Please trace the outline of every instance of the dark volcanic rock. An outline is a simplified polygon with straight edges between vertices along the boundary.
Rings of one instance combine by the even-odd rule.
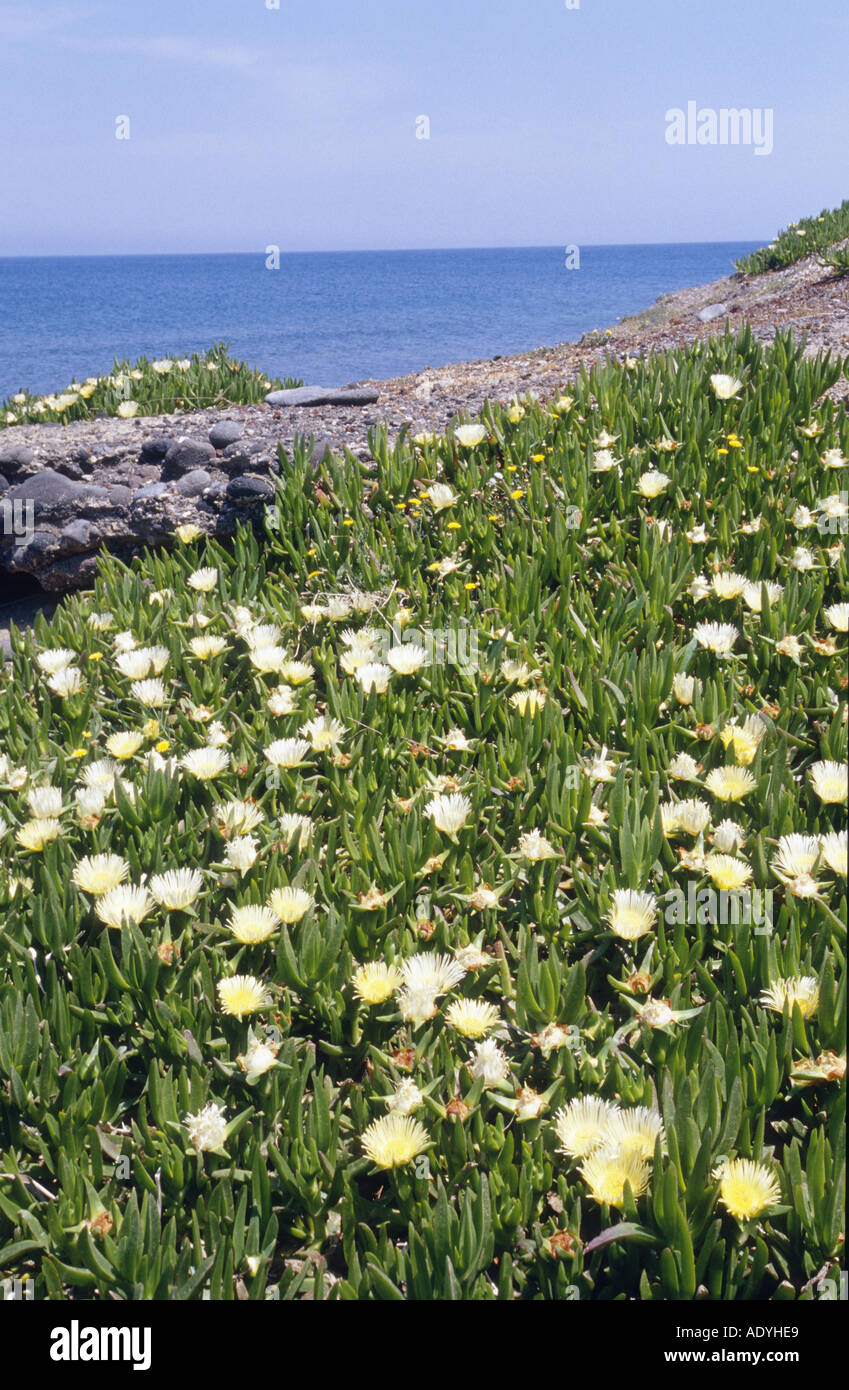
[[[78,508],[81,504],[110,496],[107,488],[76,482],[51,469],[44,469],[10,488],[7,495],[9,500],[29,500],[33,502],[37,517],[40,521]]]
[[[183,496],[199,496],[212,481],[211,474],[204,469],[194,469],[182,476],[175,484],[177,493]]]
[[[208,441],[185,438],[181,438],[174,442],[165,455],[165,470],[169,475],[177,477],[207,465],[215,456],[215,449]]]
[[[63,528],[59,540],[60,549],[67,553],[78,553],[87,551],[90,547],[91,534],[92,528],[91,522],[86,519],[80,519],[70,523]]]
[[[269,501],[274,495],[274,486],[265,479],[248,474],[231,479],[227,486],[226,491],[227,498],[233,501]]]
[[[25,446],[20,445],[0,449],[0,474],[5,475],[7,479],[12,480],[20,476],[26,478],[37,466],[34,452]]]
[[[141,448],[141,457],[144,462],[155,463],[161,463],[172,446],[177,443],[177,439],[170,437],[149,439],[144,441]]]
[[[234,421],[224,420],[218,422],[210,429],[208,439],[215,449],[223,449],[241,438],[243,431],[242,425]]]
[[[168,491],[168,484],[160,480],[146,485],[136,490],[133,495],[133,501],[142,500],[159,497]]]
[[[270,392],[265,398],[267,403],[274,406],[304,407],[334,405],[361,406],[378,402],[379,392],[369,388],[329,388],[304,386],[299,388],[293,388]]]

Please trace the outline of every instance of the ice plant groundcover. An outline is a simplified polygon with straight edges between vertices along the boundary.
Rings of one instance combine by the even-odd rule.
[[[786,335],[764,349],[745,332],[663,355],[599,366],[547,404],[521,397],[437,436],[372,437],[372,464],[330,455],[315,473],[307,440],[286,459],[260,535],[242,529],[228,548],[190,530],[129,566],[104,556],[96,586],[17,639],[0,690],[0,1271],[51,1299],[814,1299],[836,1281],[842,1236],[845,989],[847,416],[827,393],[849,374],[849,361],[807,359]]]

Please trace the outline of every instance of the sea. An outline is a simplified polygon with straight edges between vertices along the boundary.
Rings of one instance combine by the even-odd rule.
[[[579,248],[549,247],[280,254],[278,268],[262,254],[162,255],[0,258],[0,400],[17,391],[56,392],[75,380],[109,371],[115,360],[186,355],[226,340],[232,354],[273,375],[299,377],[310,385],[337,386],[367,379],[383,379],[446,364],[519,353],[568,341],[648,307],[659,295],[731,274],[736,260],[761,243],[723,242],[586,246]]]

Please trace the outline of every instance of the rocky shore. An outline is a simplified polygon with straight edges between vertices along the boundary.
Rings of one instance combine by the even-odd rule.
[[[488,398],[502,402],[529,391],[544,399],[560,392],[577,373],[611,355],[620,359],[675,346],[749,323],[757,338],[768,342],[780,328],[807,337],[807,352],[849,352],[849,279],[838,280],[812,256],[782,271],[755,277],[739,275],[662,297],[646,312],[577,342],[487,361],[444,366],[389,381],[322,391],[318,388],[273,393],[258,405],[127,420],[109,418],[59,425],[12,426],[0,432],[0,644],[5,620],[26,621],[26,613],[9,607],[8,600],[28,585],[52,596],[91,584],[101,547],[128,557],[140,548],[167,542],[177,526],[191,522],[218,536],[232,534],[238,522],[258,519],[272,494],[278,444],[290,452],[297,437],[309,437],[317,461],[328,447],[369,460],[368,434],[373,425],[386,425],[391,439],[402,429],[442,431],[460,415],[474,415]],[[849,394],[849,383],[843,378],[832,394],[839,398]]]

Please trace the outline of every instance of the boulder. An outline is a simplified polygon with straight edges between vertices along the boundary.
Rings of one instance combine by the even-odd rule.
[[[236,421],[225,420],[217,422],[210,430],[208,437],[214,448],[218,450],[223,449],[241,438],[243,433],[243,426]]]
[[[274,406],[295,407],[323,406],[332,405],[362,406],[377,403],[380,394],[375,390],[368,388],[349,387],[337,388],[309,387],[305,386],[269,392],[265,399],[267,403]]]
[[[714,303],[704,307],[698,312],[697,316],[700,322],[710,322],[718,318],[726,316],[729,311],[729,306],[725,303]]]
[[[173,477],[178,477],[208,464],[215,456],[215,448],[206,440],[180,438],[170,446],[165,456],[164,463],[166,472]]]

